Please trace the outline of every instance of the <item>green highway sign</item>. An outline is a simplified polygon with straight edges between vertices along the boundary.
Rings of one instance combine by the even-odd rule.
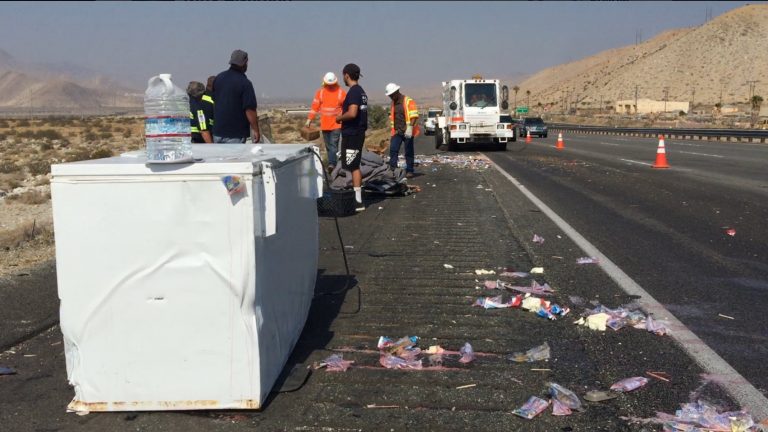
[[[524,106],[518,106],[516,109],[516,113],[521,114],[527,113],[529,112],[529,108]]]

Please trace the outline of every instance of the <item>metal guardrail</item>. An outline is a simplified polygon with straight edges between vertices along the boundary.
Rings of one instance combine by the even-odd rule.
[[[690,129],[668,128],[633,128],[575,125],[571,124],[549,123],[548,126],[550,130],[566,131],[587,134],[622,135],[645,137],[656,137],[663,134],[666,138],[674,139],[705,140],[766,143],[768,139],[768,130],[746,129]]]

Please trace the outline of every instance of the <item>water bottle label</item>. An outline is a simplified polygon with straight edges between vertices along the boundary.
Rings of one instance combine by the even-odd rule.
[[[190,119],[186,116],[147,116],[145,122],[145,136],[150,137],[175,136],[186,136],[190,135]]]

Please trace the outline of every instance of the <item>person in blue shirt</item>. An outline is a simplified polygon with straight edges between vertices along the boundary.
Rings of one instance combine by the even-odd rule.
[[[260,142],[261,136],[258,123],[257,102],[253,85],[245,75],[248,65],[248,54],[241,50],[234,50],[231,55],[229,70],[219,73],[213,83],[214,116],[215,120],[214,143],[246,143],[249,137],[252,137],[252,143]]]
[[[342,168],[351,172],[353,187],[355,193],[356,211],[360,212],[366,210],[362,198],[362,175],[360,169],[360,165],[367,126],[368,99],[364,90],[357,82],[362,76],[358,65],[351,63],[344,66],[342,73],[345,84],[349,89],[342,105],[342,114],[336,117],[336,121],[341,123],[341,148]]]

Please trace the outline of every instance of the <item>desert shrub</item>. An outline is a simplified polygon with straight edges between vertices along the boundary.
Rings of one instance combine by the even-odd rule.
[[[0,128],[9,128],[9,123],[8,121],[4,119],[0,119]]]
[[[24,119],[22,119],[17,122],[15,126],[18,127],[28,127],[30,126],[30,122],[28,120]]]
[[[112,133],[111,132],[103,131],[98,135],[100,139],[104,139],[104,140],[113,138],[112,137]]]
[[[122,137],[128,139],[126,138],[130,138],[132,134],[130,128],[126,128],[122,134]]]
[[[35,176],[37,175],[48,174],[50,171],[50,161],[46,159],[39,159],[30,161],[26,164],[26,168],[29,170],[30,174]]]
[[[13,162],[9,160],[0,160],[0,173],[9,173],[18,172],[21,168]]]
[[[0,141],[4,141],[7,137],[8,136],[4,133],[0,133]]]
[[[34,242],[42,244],[53,244],[54,239],[53,232],[53,228],[51,223],[39,223],[36,221],[32,221],[13,228],[9,230],[0,231],[0,248],[6,251],[20,247],[27,243]]]
[[[89,149],[85,147],[77,147],[72,149],[65,155],[64,160],[66,162],[72,162],[91,159],[90,158],[91,153]]]
[[[39,149],[43,151],[51,150],[53,149],[53,145],[52,143],[47,141],[43,141],[43,142],[38,143]]]
[[[389,116],[387,111],[382,106],[374,105],[369,107],[368,118],[371,128],[376,129],[385,128],[388,124],[389,120],[388,118]]]
[[[43,193],[37,190],[31,190],[29,191],[14,195],[8,195],[5,199],[9,202],[13,202],[22,204],[33,205],[42,204],[46,202],[50,199],[50,192]]]
[[[94,159],[107,158],[113,156],[113,153],[111,149],[105,147],[101,147],[91,152],[90,157],[90,159]]]
[[[35,186],[42,186],[50,184],[50,180],[47,176],[43,176],[41,177],[35,181]]]
[[[99,138],[98,137],[93,131],[87,130],[83,133],[83,140],[93,142],[91,141],[95,141]]]
[[[55,140],[59,139],[63,139],[63,135],[59,131],[52,129],[41,129],[34,133],[34,137],[40,139]]]

